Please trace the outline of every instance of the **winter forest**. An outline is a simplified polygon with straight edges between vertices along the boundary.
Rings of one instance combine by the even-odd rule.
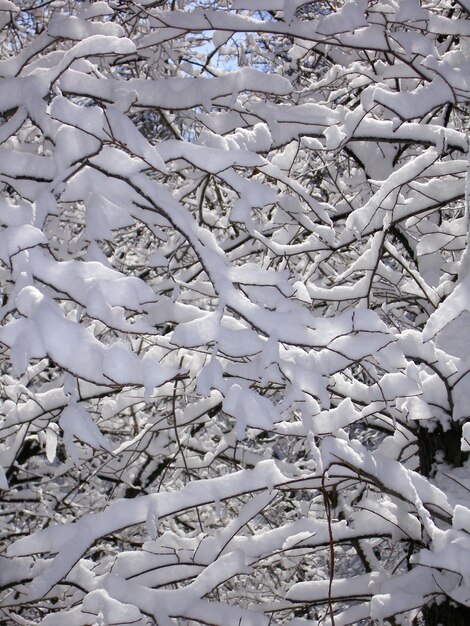
[[[470,200],[470,0],[18,0],[0,0],[0,399],[0,624],[7,626],[199,626],[468,626],[470,621],[470,255],[468,244]]]

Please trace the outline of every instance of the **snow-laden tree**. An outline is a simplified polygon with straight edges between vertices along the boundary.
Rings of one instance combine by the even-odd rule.
[[[119,0],[107,2],[0,0],[1,39],[0,82],[0,210],[2,402],[0,465],[2,551],[0,555],[1,623],[82,626],[89,624],[264,626],[279,624],[468,624],[470,620],[470,481],[468,477],[470,382],[470,254],[467,249],[469,186],[470,3],[466,0],[305,1],[301,0]]]

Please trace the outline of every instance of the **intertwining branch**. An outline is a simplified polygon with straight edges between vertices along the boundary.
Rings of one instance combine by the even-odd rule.
[[[90,624],[231,625],[392,624],[461,626],[470,622],[470,483],[468,476],[470,383],[469,160],[470,25],[468,0],[404,1],[203,0],[0,1],[0,209],[1,353],[0,486],[3,547],[0,557],[0,622],[80,626]]]

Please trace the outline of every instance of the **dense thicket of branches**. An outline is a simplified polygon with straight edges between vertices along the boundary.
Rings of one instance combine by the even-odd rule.
[[[468,624],[470,605],[470,483],[468,476],[470,381],[470,258],[468,254],[470,37],[469,0],[414,0],[306,2],[302,0],[122,0],[103,2],[0,0],[1,43],[0,74],[0,276],[2,292],[0,466],[2,551],[0,555],[1,623],[69,626],[125,624],[252,626],[326,624]]]

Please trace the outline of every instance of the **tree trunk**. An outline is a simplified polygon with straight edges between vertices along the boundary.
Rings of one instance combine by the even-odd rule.
[[[436,626],[440,625],[445,626],[468,626],[470,623],[470,609],[462,605],[458,605],[447,598],[440,604],[434,603],[424,607],[423,612],[424,622],[426,626]]]
[[[425,476],[429,477],[434,475],[433,465],[436,459],[436,454],[440,453],[441,457],[439,461],[443,461],[449,465],[455,467],[461,467],[468,458],[468,452],[461,452],[462,422],[458,422],[452,421],[449,429],[444,431],[440,422],[435,429],[431,432],[427,428],[420,426],[418,430],[418,442],[420,466],[420,473]]]
[[[418,428],[418,442],[420,466],[420,472],[427,477],[433,476],[435,472],[433,465],[436,459],[437,452],[441,455],[441,460],[454,467],[461,467],[468,457],[468,453],[461,451],[462,423],[452,421],[450,429],[444,431],[440,423],[432,432],[422,426]],[[470,608],[456,603],[446,596],[440,603],[434,602],[423,608],[424,626],[470,626]]]

